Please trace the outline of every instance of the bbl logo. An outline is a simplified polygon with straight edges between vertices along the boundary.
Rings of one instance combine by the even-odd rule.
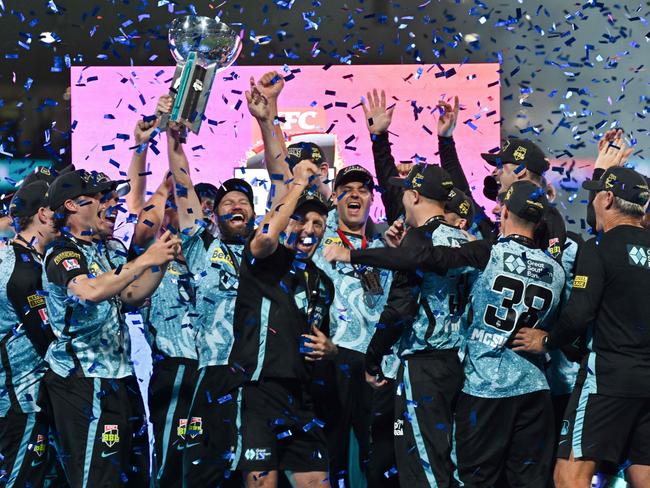
[[[104,425],[104,431],[102,435],[102,443],[106,444],[109,448],[111,447],[120,441],[118,425]]]
[[[183,439],[185,439],[185,436],[187,432],[187,419],[179,419],[179,424],[177,430],[177,435]]]
[[[37,455],[38,457],[42,457],[46,450],[45,437],[44,435],[37,435],[36,442],[34,446],[34,451]]]
[[[202,421],[202,417],[192,417],[189,422],[189,426],[186,431],[187,435],[188,433],[191,438],[194,438],[199,435],[203,434]]]

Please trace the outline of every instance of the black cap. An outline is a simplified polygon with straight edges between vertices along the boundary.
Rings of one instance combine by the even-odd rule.
[[[217,194],[218,190],[217,187],[210,183],[202,182],[195,185],[194,188],[196,193],[199,197],[204,196],[208,196],[216,199]]]
[[[131,189],[129,179],[116,180],[112,180],[109,176],[102,172],[97,172],[97,181],[101,183],[108,183],[111,185],[109,189],[111,191],[115,191],[119,197],[122,197],[129,193]]]
[[[252,187],[243,179],[235,178],[224,181],[221,186],[217,190],[215,196],[215,209],[217,208],[220,202],[226,194],[232,191],[238,191],[245,194],[249,201],[252,207],[254,207],[254,195]]]
[[[500,199],[509,211],[521,218],[530,222],[536,223],[540,221],[548,206],[548,201],[545,193],[545,189],[529,181],[524,180],[513,183],[508,190],[500,195]]]
[[[23,185],[17,190],[12,199],[9,208],[9,214],[13,217],[30,217],[36,214],[41,207],[47,207],[48,203],[46,196],[49,186],[45,181],[37,180],[25,185]]]
[[[445,210],[456,214],[465,219],[469,222],[473,222],[474,216],[474,206],[471,200],[467,196],[466,194],[457,188],[453,188],[450,193],[449,197],[450,199],[445,204]]]
[[[327,215],[331,207],[321,193],[304,189],[296,205],[295,212],[298,213],[306,212],[308,208],[312,208],[320,214]]]
[[[438,166],[421,163],[413,166],[407,176],[404,178],[391,177],[389,181],[392,185],[399,186],[406,189],[410,189],[418,191],[422,196],[440,201],[445,201],[449,199],[453,184],[451,177],[445,170]]]
[[[374,190],[374,183],[372,175],[367,169],[359,165],[350,165],[339,170],[335,178],[334,186],[334,190],[341,185],[351,182],[360,182],[370,190]]]
[[[628,202],[644,206],[648,201],[648,186],[647,181],[643,175],[630,168],[622,167],[613,167],[606,170],[599,180],[588,180],[582,183],[582,187],[591,191],[610,191],[616,196]]]
[[[301,161],[308,159],[313,161],[316,165],[320,166],[325,160],[323,151],[321,147],[314,143],[308,142],[300,142],[292,144],[287,147],[288,153],[286,160],[291,170]]]
[[[495,177],[491,175],[489,175],[484,178],[483,186],[483,192],[484,196],[490,200],[495,201],[497,200],[499,191],[499,185]]]
[[[486,162],[493,166],[500,166],[507,163],[522,165],[531,172],[541,175],[549,169],[549,163],[544,153],[541,148],[531,141],[526,139],[513,139],[506,140],[501,150],[495,153],[482,153],[481,155]]]
[[[104,180],[105,175],[101,179],[105,181],[100,181],[99,173],[82,170],[75,170],[59,176],[53,181],[48,190],[47,195],[49,207],[53,210],[55,210],[65,203],[66,200],[76,198],[83,195],[90,195],[115,190],[114,182]]]
[[[34,169],[31,173],[26,176],[23,180],[22,186],[24,186],[37,181],[45,181],[48,185],[52,183],[56,177],[60,175],[74,170],[74,166],[70,164],[65,167],[61,169],[57,170],[56,169],[43,166],[39,166]]]

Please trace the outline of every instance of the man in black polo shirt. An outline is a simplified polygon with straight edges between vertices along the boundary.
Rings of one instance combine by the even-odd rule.
[[[615,167],[607,170],[599,179],[585,182],[583,187],[596,193],[593,203],[599,235],[586,243],[580,253],[571,297],[560,318],[550,333],[530,328],[521,329],[513,342],[514,350],[539,353],[557,349],[588,331],[590,351],[564,416],[560,438],[555,476],[556,487],[588,487],[599,462],[628,463],[627,475],[633,487],[650,487],[650,334],[648,330],[650,307],[646,292],[650,286],[650,234],[641,225],[650,195],[645,177],[629,168]]]
[[[234,462],[244,473],[248,487],[277,487],[278,471],[282,470],[289,475],[294,486],[328,486],[328,456],[322,421],[316,417],[310,395],[311,363],[334,355],[337,349],[325,335],[334,291],[330,280],[310,259],[319,244],[325,230],[328,207],[320,194],[306,191],[318,169],[311,161],[304,161],[295,166],[293,182],[282,203],[271,210],[245,247],[241,262],[238,294],[234,317],[234,342],[229,362],[235,380],[241,385],[234,394],[240,407],[237,417],[238,439]]]

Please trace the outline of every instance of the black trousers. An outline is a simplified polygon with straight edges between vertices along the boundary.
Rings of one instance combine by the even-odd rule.
[[[386,488],[399,488],[399,478],[396,463],[394,442],[395,402],[396,381],[389,379],[387,385],[372,391],[372,409],[370,431],[370,444],[369,461],[367,469],[367,483],[369,487]]]
[[[465,487],[478,488],[504,487],[508,486],[534,488],[545,488],[549,486],[552,474],[555,432],[553,408],[549,391],[539,391],[533,393],[504,398],[480,398],[461,393],[458,401],[456,413],[456,435],[459,475]]]
[[[367,471],[369,457],[372,389],[365,381],[365,354],[339,347],[337,357],[332,361],[319,363],[314,371],[313,392],[317,415],[325,421],[325,429],[330,460],[330,484],[335,487],[351,487],[349,472],[350,432],[353,431],[359,446],[359,462],[363,472]]]
[[[453,430],[453,416],[457,399],[461,389],[463,380],[463,372],[456,350],[441,350],[411,356],[403,361],[398,374],[398,387],[396,396],[394,433],[395,449],[400,485],[405,488],[435,486],[443,488],[459,486],[454,475],[455,467],[452,458]]]
[[[198,361],[194,360],[177,358],[164,358],[154,363],[152,376],[149,388],[149,403],[150,419],[153,426],[155,459],[153,472],[153,476],[161,488],[180,488],[182,484],[182,458],[187,428],[187,417],[198,377]]]
[[[51,406],[56,442],[60,449],[60,455],[68,481],[72,487],[129,487],[140,488],[149,484],[149,442],[144,408],[136,378],[109,379],[74,377],[63,378],[50,371],[45,375],[43,385]]]

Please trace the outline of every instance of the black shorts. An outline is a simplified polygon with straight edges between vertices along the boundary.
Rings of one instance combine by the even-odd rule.
[[[558,458],[569,459],[572,450],[575,459],[579,459],[618,464],[628,460],[633,464],[650,465],[650,399],[616,397],[592,393],[594,389],[593,381],[587,380],[583,385],[577,386],[572,395],[563,420],[557,454]]]
[[[233,389],[233,374],[227,366],[208,366],[201,369],[188,413],[184,433],[184,444],[177,446],[183,450],[183,481],[185,487],[203,487],[224,486],[225,480],[232,479],[232,472],[237,443],[237,429],[239,405],[241,400],[238,389]]]
[[[194,391],[196,387],[198,375],[198,361],[181,358],[164,358],[153,363],[153,372],[149,387],[149,403],[150,419],[153,426],[155,458],[153,474],[160,485],[169,488],[182,487],[182,457],[187,427],[187,416]]]
[[[149,484],[149,448],[148,431],[144,408],[137,380],[134,376],[118,379],[89,378],[72,376],[64,378],[48,370],[42,383],[51,406],[55,441],[60,450],[65,472],[70,485],[76,487],[102,487],[107,486],[140,488]]]
[[[246,472],[269,471],[273,470],[299,472],[327,472],[329,461],[322,420],[315,417],[313,402],[306,385],[292,379],[271,379],[267,378],[258,382],[245,384],[240,390],[241,400],[241,424],[238,453],[237,469]]]
[[[9,411],[5,417],[0,417],[0,486],[12,486],[19,487],[30,486],[34,488],[39,488],[44,485],[46,477],[50,471],[55,461],[55,452],[49,441],[49,426],[46,416],[43,412],[25,414]]]
[[[552,476],[554,441],[554,419],[552,402],[548,391],[540,391],[513,397],[499,398],[480,398],[461,393],[458,402],[455,416],[456,428],[455,436],[457,461],[459,476],[465,487],[484,488],[495,486],[500,479],[505,479],[508,486],[525,486],[529,488],[548,488]]]

